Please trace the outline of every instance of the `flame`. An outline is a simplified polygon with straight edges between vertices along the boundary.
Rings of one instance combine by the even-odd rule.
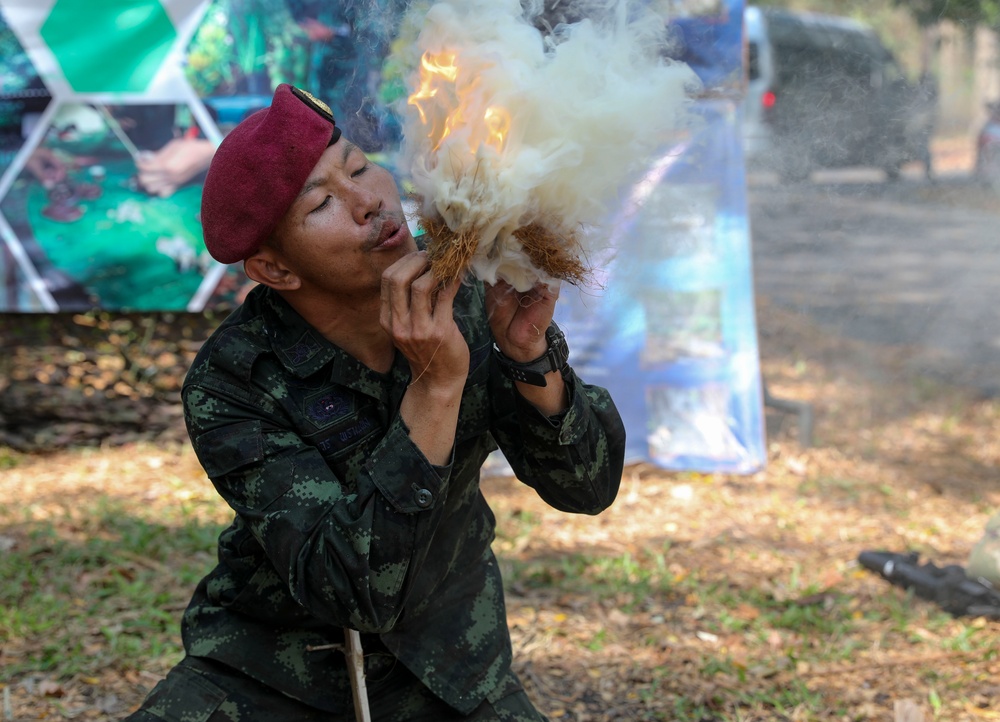
[[[457,54],[452,52],[432,53],[428,51],[421,56],[420,87],[409,96],[407,102],[417,108],[422,124],[429,128],[427,136],[434,143],[432,152],[437,151],[445,140],[457,129],[468,124],[468,106],[473,98],[472,92],[478,85],[478,79],[463,93],[457,92],[454,87],[458,77]],[[500,152],[510,129],[511,115],[504,107],[490,106],[485,112],[482,119],[486,134],[485,143]],[[451,95],[456,97],[455,107],[445,109],[446,115],[443,120],[429,118],[427,102],[438,97],[438,92],[450,85]],[[475,153],[476,148],[470,148],[470,152]]]
[[[496,106],[492,106],[486,109],[484,118],[488,132],[488,138],[486,142],[495,147],[498,152],[502,150],[504,141],[511,125],[511,118],[510,114],[506,109]]]
[[[428,52],[425,52],[421,60],[421,64],[428,72],[440,74],[447,79],[452,82],[456,81],[458,70],[456,65],[455,67],[456,54],[446,52],[440,54],[440,60],[437,59]]]
[[[437,96],[438,88],[434,87],[438,77],[442,77],[448,81],[454,83],[457,77],[458,68],[454,65],[456,57],[454,53],[442,53],[438,55],[434,55],[426,51],[421,58],[421,77],[420,88],[408,97],[408,103],[416,107],[420,115],[422,124],[427,124],[427,115],[420,102]]]

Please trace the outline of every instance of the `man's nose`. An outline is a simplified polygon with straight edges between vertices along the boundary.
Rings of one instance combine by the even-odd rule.
[[[369,222],[380,212],[382,205],[382,200],[379,195],[365,188],[359,186],[355,186],[353,192],[352,206],[356,221],[360,224],[364,224]]]

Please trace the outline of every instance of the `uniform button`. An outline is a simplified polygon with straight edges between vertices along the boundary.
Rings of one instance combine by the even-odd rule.
[[[415,499],[417,505],[422,508],[426,508],[430,506],[433,501],[433,494],[427,489],[421,489],[416,492]]]

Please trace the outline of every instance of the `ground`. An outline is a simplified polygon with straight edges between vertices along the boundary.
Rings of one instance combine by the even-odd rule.
[[[495,547],[505,573],[517,669],[535,702],[552,719],[586,722],[621,720],[741,721],[762,720],[1000,720],[1000,621],[951,616],[858,566],[857,555],[867,549],[912,550],[937,564],[964,563],[986,520],[999,507],[997,426],[1000,401],[917,374],[906,364],[907,349],[845,340],[812,320],[757,298],[763,372],[773,395],[811,404],[816,425],[806,446],[795,415],[768,409],[768,468],[752,476],[670,473],[643,464],[627,467],[616,504],[597,518],[555,513],[513,478],[488,478],[483,489],[498,515],[499,536]],[[135,706],[178,656],[177,623],[193,584],[212,564],[212,538],[226,516],[183,439],[171,393],[204,328],[168,317],[121,319],[87,316],[54,320],[41,332],[30,319],[5,318],[0,329],[5,342],[2,470],[4,494],[0,506],[0,628],[3,719],[116,720]]]

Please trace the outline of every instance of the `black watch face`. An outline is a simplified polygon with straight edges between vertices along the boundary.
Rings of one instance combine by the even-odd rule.
[[[553,322],[547,330],[546,335],[550,346],[548,355],[552,362],[553,370],[557,370],[561,369],[567,364],[568,358],[568,344],[565,336],[555,323]]]

